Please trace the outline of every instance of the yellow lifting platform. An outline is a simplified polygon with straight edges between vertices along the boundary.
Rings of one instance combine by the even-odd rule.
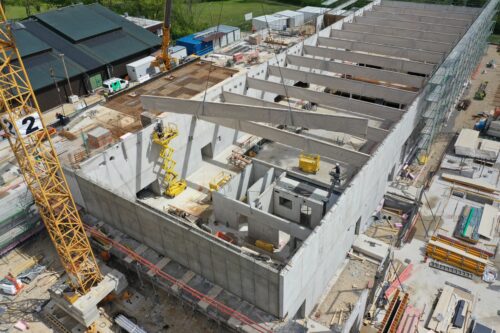
[[[301,153],[299,157],[299,169],[303,171],[303,172],[315,174],[319,171],[320,165],[320,155],[314,154],[309,154]]]
[[[165,188],[165,195],[172,198],[176,196],[185,190],[187,186],[186,180],[179,179],[177,172],[174,170],[176,163],[173,158],[174,149],[169,146],[171,141],[178,136],[178,129],[176,124],[170,123],[164,128],[162,124],[158,123],[153,134],[153,142],[157,144],[161,147],[160,156],[163,160],[162,169],[165,173],[162,184]]]
[[[217,191],[223,186],[232,178],[231,174],[227,173],[228,172],[221,171],[220,173],[209,182],[209,185],[210,191]]]

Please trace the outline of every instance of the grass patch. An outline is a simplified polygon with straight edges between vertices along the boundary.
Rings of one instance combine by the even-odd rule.
[[[193,12],[196,15],[200,25],[206,27],[215,26],[217,24],[222,3],[223,3],[222,13],[220,22],[223,24],[240,27],[243,30],[249,31],[251,28],[251,21],[246,22],[244,19],[244,14],[252,12],[254,17],[274,13],[278,11],[289,9],[294,10],[301,8],[301,7],[280,2],[264,0],[227,0],[225,1],[213,1],[193,4]]]
[[[488,38],[488,42],[494,44],[500,44],[500,34],[493,34]]]
[[[7,18],[13,20],[18,20],[26,18],[26,10],[24,6],[18,5],[12,5],[6,4],[5,6]],[[33,5],[31,8],[31,15],[36,14],[42,12],[44,12],[55,7],[48,5],[50,4],[41,4],[40,7],[40,11],[38,11]]]

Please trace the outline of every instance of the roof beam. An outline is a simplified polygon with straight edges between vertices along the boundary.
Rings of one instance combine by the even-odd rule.
[[[387,57],[347,51],[328,48],[304,45],[303,49],[306,54],[314,56],[317,56],[329,59],[334,59],[381,67],[388,70],[392,70],[400,72],[408,72],[419,73],[427,75],[431,74],[434,70],[435,65],[426,63],[391,58]]]
[[[380,85],[354,80],[335,77],[330,75],[326,75],[275,66],[268,66],[269,74],[278,77],[282,76],[285,78],[290,79],[296,82],[299,81],[319,85],[327,88],[331,88],[333,91],[338,90],[349,93],[377,99],[382,99],[389,102],[393,102],[399,104],[408,104],[416,97],[416,93],[410,91],[392,88]]]
[[[375,11],[388,13],[400,15],[399,14],[415,15],[422,16],[438,16],[442,15],[449,19],[455,19],[472,21],[476,15],[472,13],[467,14],[463,13],[453,13],[446,10],[430,10],[411,8],[406,8],[386,6],[373,6],[373,10]]]
[[[381,81],[413,87],[419,88],[423,86],[425,78],[420,76],[410,75],[402,73],[367,67],[363,67],[339,62],[316,59],[309,57],[298,56],[289,54],[286,58],[287,63],[291,65],[310,68],[335,73],[350,75],[355,78],[363,78]]]
[[[349,31],[332,29],[330,33],[330,37],[371,43],[396,46],[401,47],[442,53],[446,52],[453,46],[448,43],[437,42],[433,41],[420,40],[413,38],[407,38],[374,34],[372,33],[361,33]]]
[[[322,46],[338,48],[347,50],[364,52],[412,60],[421,62],[440,63],[444,56],[443,53],[433,52],[404,47],[394,46],[393,45],[389,46],[383,44],[377,43],[358,41],[333,38],[318,37],[318,44]]]
[[[371,33],[390,36],[395,36],[419,39],[433,41],[441,42],[450,43],[454,44],[460,36],[457,34],[450,34],[418,30],[406,29],[402,28],[394,29],[394,28],[381,25],[374,25],[355,23],[344,23],[342,27],[344,31],[350,31],[364,33]]]
[[[458,27],[441,24],[433,24],[413,22],[409,22],[401,20],[393,19],[389,19],[377,17],[358,16],[353,20],[357,23],[363,24],[367,24],[382,25],[387,27],[396,28],[418,30],[430,32],[439,32],[444,33],[461,35],[465,30],[465,28]]]
[[[327,157],[333,160],[349,164],[358,167],[362,166],[369,160],[370,155],[359,152],[349,149],[341,147],[325,141],[308,137],[303,135],[282,130],[266,125],[253,122],[218,118],[214,120],[216,118],[206,118],[208,121],[215,122],[222,126],[231,128],[260,137],[299,149],[305,152]]]
[[[404,112],[403,110],[398,109],[376,104],[334,95],[329,93],[322,92],[286,85],[286,90],[282,84],[253,78],[247,78],[247,86],[250,88],[262,91],[269,92],[284,96],[288,96],[308,101],[338,109],[345,110],[357,113],[361,115],[365,115],[395,122],[401,118]]]
[[[160,110],[175,113],[218,118],[252,121],[291,126],[302,127],[310,129],[320,129],[351,134],[357,136],[365,137],[367,132],[368,123],[368,119],[364,118],[342,115],[334,115],[326,113],[307,111],[290,110],[281,105],[271,107],[267,106],[263,106],[210,102],[205,102],[194,100],[189,100],[160,96],[146,96],[142,101],[144,108],[152,110]]]
[[[287,110],[286,106],[274,102],[270,102],[260,99],[244,95],[237,94],[223,90],[222,95],[225,102],[239,104],[250,104],[256,106],[260,106],[278,108],[283,108]],[[378,143],[383,141],[389,132],[386,130],[371,126],[367,126],[366,137],[367,140],[373,141]],[[346,111],[334,110],[337,112],[349,114],[350,112]],[[339,131],[343,132],[344,130]]]
[[[431,16],[424,16],[405,14],[396,14],[388,13],[377,11],[369,11],[364,15],[368,16],[384,18],[389,19],[394,18],[405,21],[414,22],[433,24],[441,24],[460,27],[465,27],[469,26],[471,22],[470,20],[452,19],[448,19],[447,17]]]
[[[448,5],[430,4],[410,2],[392,1],[384,0],[381,5],[385,7],[409,8],[414,9],[426,10],[433,11],[437,10],[441,11],[457,13],[467,13],[476,12],[481,10],[480,8],[478,9],[470,7],[458,6]]]
[[[278,129],[274,127],[258,123],[234,119],[207,117],[200,117],[200,119],[234,129],[286,145],[291,146],[309,153],[319,154],[337,161],[360,167],[366,163],[370,157],[370,155],[359,152],[329,143],[325,141],[311,138],[301,135]],[[147,96],[143,95],[141,100],[145,109],[154,111],[171,112],[178,112],[177,108],[168,103],[163,103],[157,106],[156,103],[158,96]],[[195,105],[187,102],[194,102],[191,100],[178,100],[187,103],[183,103],[186,108]],[[196,101],[198,105],[194,111],[204,102]]]

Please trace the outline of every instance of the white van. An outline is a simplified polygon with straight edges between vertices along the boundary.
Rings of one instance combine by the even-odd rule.
[[[127,80],[116,78],[113,78],[106,80],[103,82],[103,86],[106,92],[110,94],[117,92],[124,89],[128,87],[129,83]]]

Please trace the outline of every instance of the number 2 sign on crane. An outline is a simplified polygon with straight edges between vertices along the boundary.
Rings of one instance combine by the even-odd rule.
[[[18,129],[20,134],[24,137],[28,136],[36,132],[41,130],[43,127],[39,114],[35,112],[25,116],[21,117],[15,121],[15,123]],[[8,134],[13,136],[17,136],[14,126],[11,120],[6,116],[2,118],[2,121],[8,130]]]

